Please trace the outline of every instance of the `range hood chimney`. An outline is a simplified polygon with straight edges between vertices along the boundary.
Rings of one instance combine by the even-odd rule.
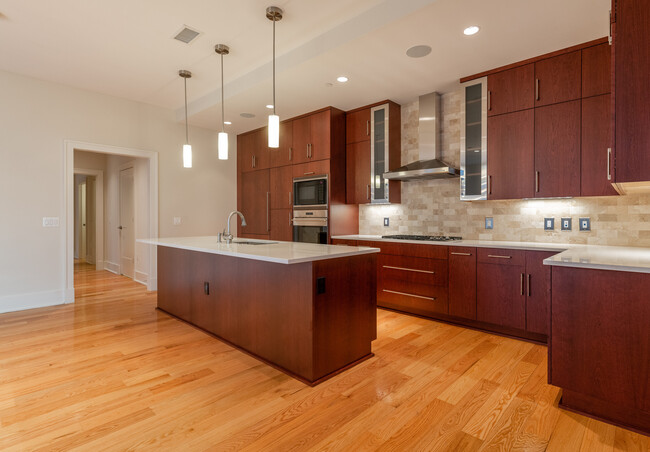
[[[383,178],[390,180],[401,180],[401,181],[458,177],[459,170],[438,159],[438,153],[440,146],[441,97],[436,91],[419,97],[419,160],[410,163],[395,170],[384,173]]]

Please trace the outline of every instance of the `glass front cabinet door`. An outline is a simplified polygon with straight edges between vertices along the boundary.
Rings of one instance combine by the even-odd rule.
[[[460,139],[461,151],[461,167],[460,171],[461,193],[460,199],[465,201],[480,200],[486,200],[488,191],[487,164],[487,112],[488,108],[487,77],[474,80],[462,84],[461,115],[461,135]]]
[[[389,181],[383,178],[383,174],[389,170],[389,103],[371,108],[371,176],[370,185],[371,203],[376,204],[389,203]]]

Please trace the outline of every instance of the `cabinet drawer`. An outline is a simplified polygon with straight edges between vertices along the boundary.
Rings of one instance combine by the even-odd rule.
[[[319,161],[311,162],[293,165],[293,177],[299,177],[317,175],[329,174],[330,170],[330,160],[321,160]]]
[[[423,245],[407,243],[383,242],[374,242],[373,246],[380,248],[382,254],[397,255],[415,257],[447,260],[448,246],[440,245]]]
[[[448,309],[447,292],[446,288],[442,287],[437,287],[437,291],[430,296],[421,296],[407,292],[395,291],[391,289],[383,288],[378,288],[377,305],[420,315],[447,314]]]
[[[525,266],[525,251],[520,250],[489,248],[477,248],[477,254],[478,262],[483,263],[488,263],[506,265],[514,265]]]
[[[412,285],[443,286],[447,286],[447,261],[422,258],[416,258],[405,256],[384,255],[380,254],[378,261],[379,278],[382,284],[390,284],[394,287],[402,287],[407,292],[412,292],[406,289]],[[397,288],[394,290],[401,290]]]
[[[355,240],[335,239],[332,239],[331,242],[332,245],[340,245],[353,246],[357,246],[357,241]],[[358,246],[367,246],[369,245],[365,245],[365,242],[361,242],[362,244]]]

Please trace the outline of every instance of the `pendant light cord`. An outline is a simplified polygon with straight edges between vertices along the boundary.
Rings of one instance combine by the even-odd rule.
[[[224,119],[225,121],[224,108],[224,84],[223,63],[223,53],[220,54],[221,60],[221,93],[222,103],[221,107],[222,117],[222,132],[225,132]]]
[[[187,78],[184,77],[184,81],[185,101],[185,113],[186,133],[186,144],[189,144],[188,131],[188,114],[187,93]]]
[[[275,116],[276,112],[276,94],[275,92],[276,88],[275,75],[276,71],[275,64],[275,31],[275,26],[276,20],[274,16],[273,21],[273,113]]]

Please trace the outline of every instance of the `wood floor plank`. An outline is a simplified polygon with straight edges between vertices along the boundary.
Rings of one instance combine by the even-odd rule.
[[[75,264],[75,304],[0,314],[0,451],[70,450],[97,451],[152,450],[264,450],[373,451],[378,450],[455,451],[498,450],[553,451],[650,451],[650,437],[558,409],[560,390],[546,383],[546,347],[385,310],[378,310],[378,339],[372,343],[375,356],[315,387],[309,387],[185,323],[156,310],[156,294],[129,279],[82,264]]]

